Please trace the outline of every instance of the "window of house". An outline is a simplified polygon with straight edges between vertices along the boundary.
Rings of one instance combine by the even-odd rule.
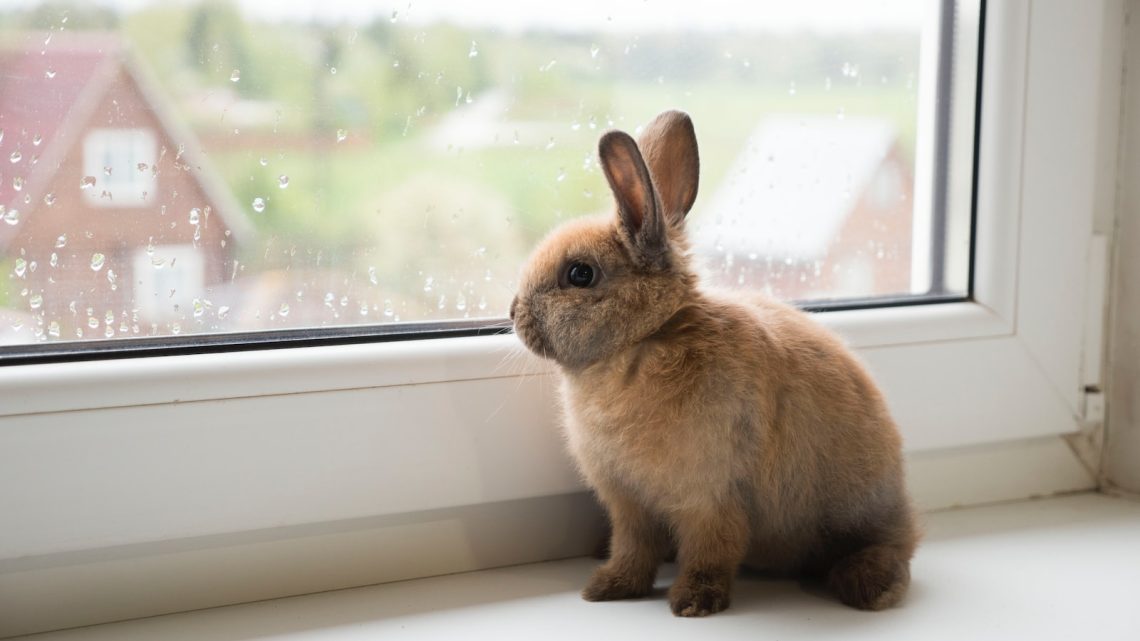
[[[128,129],[92,129],[86,134],[83,144],[83,177],[80,184],[88,204],[100,207],[135,208],[150,204],[154,198],[154,191],[157,184],[156,146],[153,134],[147,129],[132,128]]]

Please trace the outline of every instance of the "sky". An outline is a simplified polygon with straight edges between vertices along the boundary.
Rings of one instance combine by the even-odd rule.
[[[235,0],[249,16],[269,20],[315,20],[333,22],[366,22],[379,15],[412,24],[430,23],[445,19],[458,24],[515,31],[531,28],[553,29],[563,31],[660,31],[687,30],[720,31],[724,30],[790,32],[807,30],[823,33],[917,30],[925,12],[932,10],[938,0],[501,0],[407,0],[385,1],[351,0]],[[130,10],[165,0],[92,0],[97,4]],[[36,0],[0,0],[0,8],[35,6]]]

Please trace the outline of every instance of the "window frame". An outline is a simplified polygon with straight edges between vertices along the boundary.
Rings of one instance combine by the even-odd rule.
[[[33,559],[18,567],[26,574],[66,566],[69,556],[108,549],[121,560],[151,553],[158,542],[203,541],[204,548],[233,546],[241,533],[266,532],[267,546],[321,523],[349,529],[362,520],[576,494],[584,489],[561,449],[551,365],[529,355],[511,334],[110,360],[32,364],[0,368],[0,512],[12,515],[15,526],[0,531],[0,585],[5,559]],[[1083,391],[1099,384],[1103,310],[1087,308],[1103,302],[1105,238],[1095,232],[1102,171],[1115,171],[1115,120],[1104,117],[1105,84],[1119,80],[1119,61],[1103,56],[1101,35],[1119,27],[1111,7],[1009,0],[986,6],[976,192],[973,300],[963,302],[834,311],[816,318],[845,337],[879,379],[907,443],[913,491],[921,505],[934,507],[1093,487],[1097,481],[1062,439],[1082,431]],[[308,583],[291,577],[276,594],[296,593]],[[464,559],[449,570],[473,568],[479,559]],[[350,545],[325,552],[352,554]],[[211,557],[224,569],[225,555]]]

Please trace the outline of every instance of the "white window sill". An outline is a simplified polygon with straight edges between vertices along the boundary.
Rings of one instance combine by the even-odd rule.
[[[577,594],[596,561],[572,559],[303,596],[36,635],[36,641],[77,641],[153,639],[197,641],[379,639],[404,638],[427,639],[490,638],[498,639],[671,638],[768,639],[831,638],[840,633],[845,639],[1036,639],[1087,638],[1099,641],[1140,638],[1140,613],[1134,606],[1134,582],[1140,571],[1140,505],[1091,493],[1066,497],[936,513],[927,517],[927,537],[914,562],[912,591],[902,608],[876,614],[850,610],[792,581],[740,578],[731,610],[702,621],[672,618],[662,595],[672,571],[667,568],[657,595],[640,601],[592,604],[582,601]]]

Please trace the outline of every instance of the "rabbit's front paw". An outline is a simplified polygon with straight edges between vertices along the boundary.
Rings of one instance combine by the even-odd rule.
[[[690,574],[683,574],[671,588],[669,594],[670,607],[674,615],[682,617],[702,617],[722,611],[729,606],[731,577],[728,573],[695,572]]]
[[[653,576],[636,576],[630,572],[622,572],[610,567],[603,565],[596,570],[582,593],[583,598],[588,601],[604,601],[634,598],[645,596],[652,590]]]

